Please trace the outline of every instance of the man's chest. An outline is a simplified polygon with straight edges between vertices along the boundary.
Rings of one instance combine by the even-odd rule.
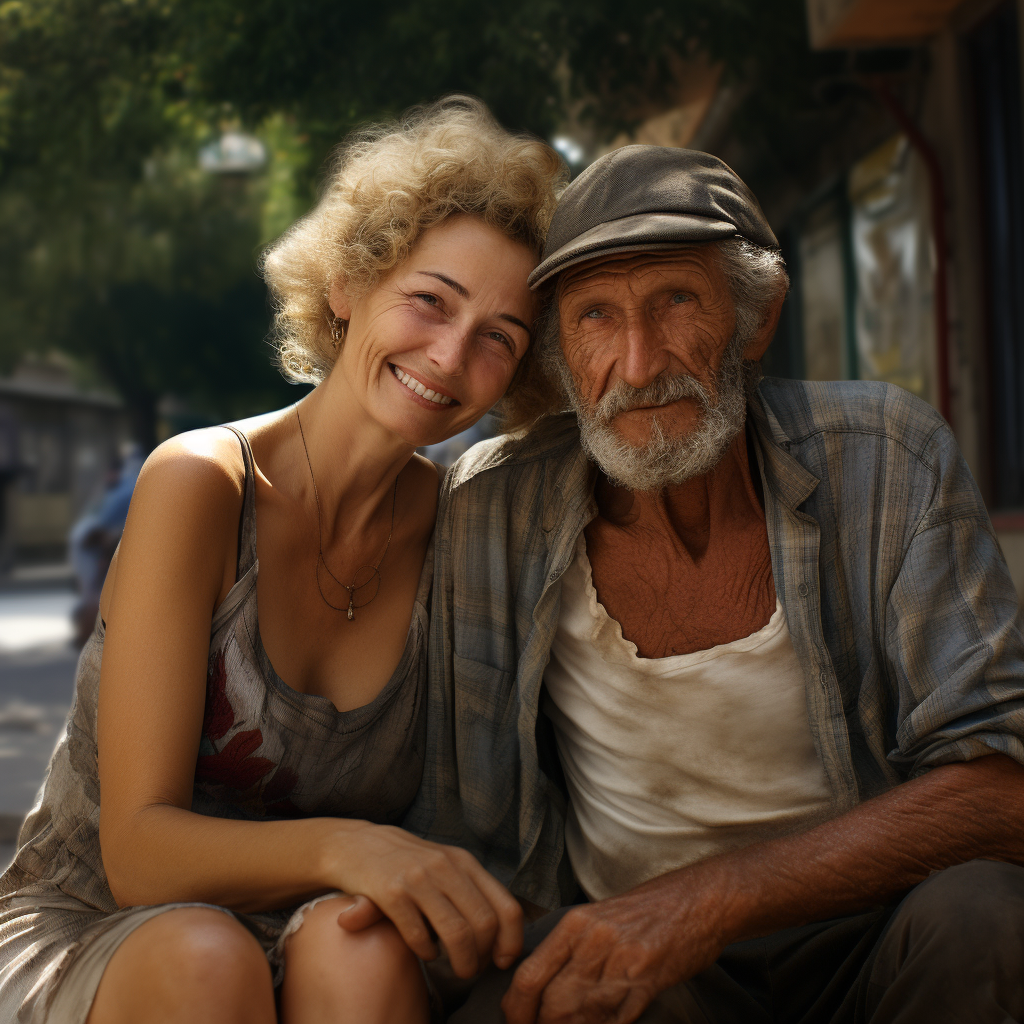
[[[762,523],[746,527],[742,530],[711,535],[707,547],[696,556],[667,534],[632,532],[610,527],[599,518],[586,527],[587,550],[598,600],[620,625],[624,638],[635,644],[641,657],[659,658],[705,650],[749,636],[766,625],[775,610],[776,598],[767,533]]]

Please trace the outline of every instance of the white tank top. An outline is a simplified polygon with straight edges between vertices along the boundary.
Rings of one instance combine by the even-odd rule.
[[[553,721],[571,802],[566,828],[567,848],[575,874],[589,898],[598,899],[621,893],[651,878],[730,849],[803,828],[828,815],[828,786],[810,734],[803,676],[780,603],[766,626],[748,637],[703,651],[658,659],[642,659],[597,598],[583,534],[575,558],[562,580],[560,619],[545,677],[544,710]]]

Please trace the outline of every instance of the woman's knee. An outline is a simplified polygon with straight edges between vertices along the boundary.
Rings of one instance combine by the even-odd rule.
[[[249,983],[264,976],[269,977],[269,966],[258,942],[240,923],[226,913],[206,908],[183,908],[162,914],[143,927],[151,929],[146,938],[146,954],[154,968],[160,969],[176,983],[185,978],[224,986],[225,982]]]
[[[286,971],[288,965],[303,960],[328,958],[333,968],[350,966],[355,970],[368,969],[379,975],[383,973],[399,976],[410,972],[421,977],[418,960],[405,943],[398,931],[390,921],[381,921],[359,932],[347,932],[338,923],[339,911],[348,904],[343,897],[321,902],[305,913],[300,927],[286,940],[285,951]]]
[[[138,1005],[142,1000],[155,1019],[203,1021],[208,1020],[259,1020],[264,1006],[272,1014],[273,990],[269,966],[259,943],[243,926],[225,912],[198,907],[169,910],[139,926],[123,943],[111,959],[100,983],[89,1024],[118,1020],[123,1010],[127,1019],[140,1019]]]
[[[392,923],[385,919],[360,932],[346,932],[338,923],[339,912],[346,904],[341,898],[322,902],[305,914],[301,926],[286,940],[284,986],[282,993],[283,1020],[287,1021],[313,1008],[334,1013],[358,1013],[358,1020],[426,1020],[427,992],[420,964]]]

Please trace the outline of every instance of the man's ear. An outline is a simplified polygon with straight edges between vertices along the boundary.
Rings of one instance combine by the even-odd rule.
[[[786,292],[782,291],[765,310],[764,318],[757,332],[744,349],[743,358],[748,361],[759,361],[763,356],[776,331],[786,297]]]
[[[328,298],[330,307],[336,316],[340,319],[347,322],[351,319],[352,304],[345,290],[345,281],[343,277],[339,276],[332,281]]]

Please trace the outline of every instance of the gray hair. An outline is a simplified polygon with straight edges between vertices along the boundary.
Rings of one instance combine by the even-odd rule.
[[[762,325],[770,307],[779,295],[787,292],[790,284],[784,261],[779,250],[760,247],[742,237],[736,237],[711,244],[726,278],[735,307],[736,334],[750,339]]]

